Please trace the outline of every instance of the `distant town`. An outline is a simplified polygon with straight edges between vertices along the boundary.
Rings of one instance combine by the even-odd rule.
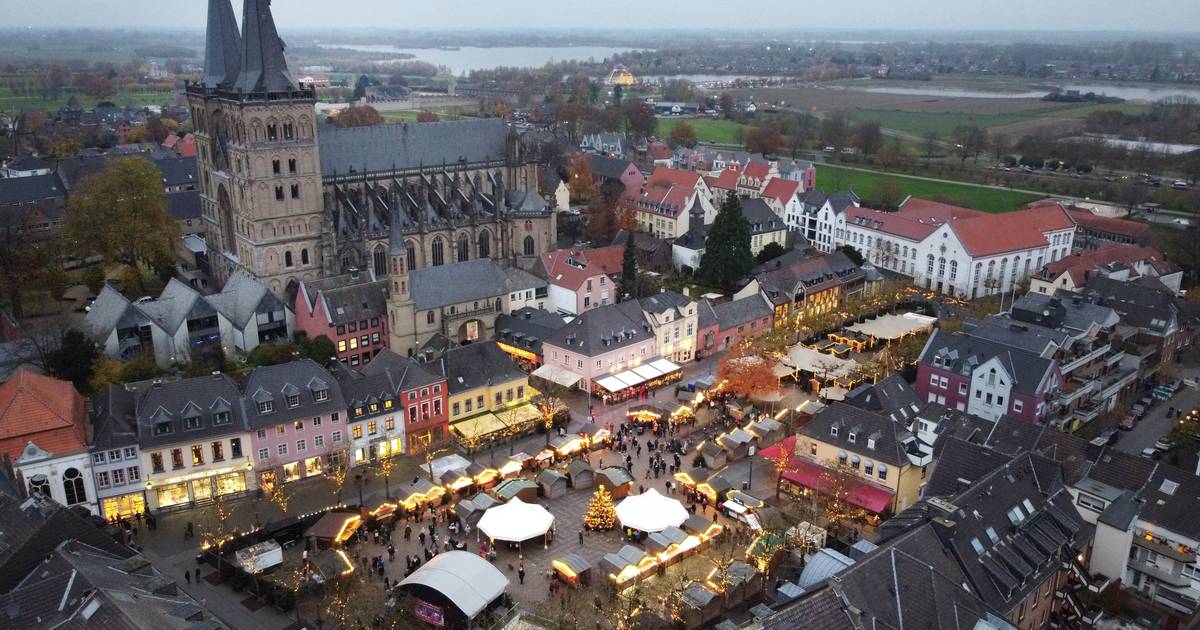
[[[721,35],[709,46],[683,33],[582,35],[573,60],[560,37],[484,34],[473,48],[443,32],[332,39],[276,27],[286,2],[207,0],[207,21],[178,34],[81,30],[66,38],[12,30],[0,56],[0,627],[231,630],[474,628],[559,630],[873,628],[1193,628],[1200,616],[1200,362],[1195,353],[1200,315],[1200,59],[1190,41],[1024,43],[1021,37],[877,41]]]

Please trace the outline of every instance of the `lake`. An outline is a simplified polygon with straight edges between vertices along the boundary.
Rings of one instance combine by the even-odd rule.
[[[1075,90],[1085,94],[1090,92],[1132,101],[1153,101],[1172,96],[1184,96],[1200,99],[1200,89],[1181,87],[1147,87],[1111,84],[1068,84],[1049,84],[1044,88],[1025,91],[975,90],[957,88],[919,87],[880,87],[862,88],[867,92],[902,95],[957,98],[998,99],[1040,99],[1056,87],[1064,91]]]
[[[550,62],[557,62],[569,60],[600,61],[613,55],[634,50],[630,48],[595,46],[532,47],[461,47],[454,49],[428,48],[405,48],[389,45],[320,44],[324,48],[340,48],[364,52],[412,55],[416,59],[449,68],[453,74],[459,75],[473,71],[501,67],[515,67],[532,68],[541,67]]]

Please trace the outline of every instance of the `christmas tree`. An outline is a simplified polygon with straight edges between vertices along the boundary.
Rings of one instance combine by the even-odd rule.
[[[611,494],[601,485],[594,494],[590,502],[584,517],[586,527],[591,530],[608,530],[615,526],[616,514]]]

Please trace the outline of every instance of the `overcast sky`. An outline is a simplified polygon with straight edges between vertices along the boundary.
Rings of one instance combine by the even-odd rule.
[[[1200,31],[1200,0],[843,0],[839,2],[792,0],[610,0],[598,2],[578,0],[274,0],[274,11],[281,30],[296,29],[377,27],[390,28],[542,28],[550,27],[603,28],[759,28],[881,30],[1045,30]],[[0,0],[0,26],[184,27],[203,28],[207,0]],[[233,0],[236,12],[240,15],[242,0]]]

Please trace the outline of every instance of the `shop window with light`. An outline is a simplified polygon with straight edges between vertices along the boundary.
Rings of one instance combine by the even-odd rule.
[[[155,452],[151,454],[152,471],[155,473],[164,473],[164,462],[162,454],[159,452]]]
[[[202,445],[192,445],[191,450],[192,466],[204,465],[204,454]]]

